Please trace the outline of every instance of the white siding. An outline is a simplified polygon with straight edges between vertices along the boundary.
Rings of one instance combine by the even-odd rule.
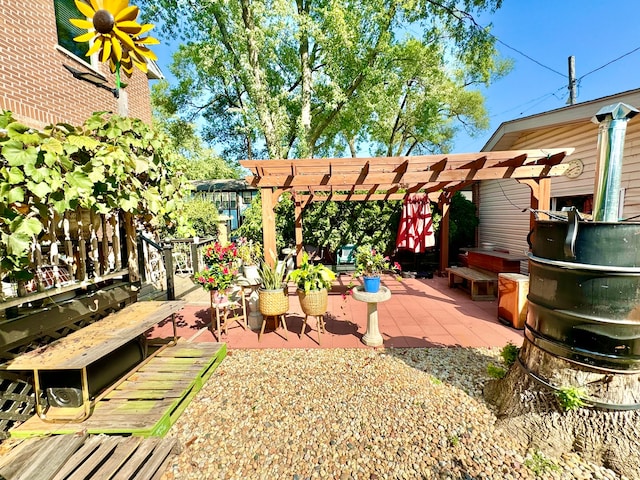
[[[530,188],[513,180],[480,181],[479,196],[479,242],[491,242],[514,253],[522,253],[527,250],[526,237],[529,231],[529,215],[520,211],[530,206]],[[575,158],[581,159],[585,166],[584,173],[574,180],[563,177],[553,178],[551,182],[551,197],[593,194],[594,188],[597,153],[598,125],[587,121],[558,125],[522,132],[509,148],[511,150],[530,149],[563,148],[574,147],[575,151],[566,161]],[[640,116],[629,120],[625,139],[624,160],[621,183],[621,187],[625,189],[624,218],[640,215]]]
[[[521,184],[514,180],[493,180],[480,182],[479,197],[479,224],[478,231],[480,244],[487,242],[495,244],[496,248],[503,248],[514,254],[525,254],[529,250],[526,238],[529,232],[529,223],[530,215],[529,211],[531,190],[527,185]],[[521,271],[526,274],[527,268],[527,262],[522,262]]]

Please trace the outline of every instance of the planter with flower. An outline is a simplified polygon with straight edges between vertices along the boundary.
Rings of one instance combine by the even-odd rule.
[[[223,264],[238,267],[239,260],[237,244],[233,243],[223,245],[216,241],[215,243],[204,248],[202,252],[203,254],[203,260],[205,265],[210,266],[214,264]]]
[[[259,267],[260,287],[258,290],[259,298],[259,310],[262,315],[270,317],[284,315],[289,310],[289,304],[288,291],[285,278],[285,272],[284,263],[279,263],[274,257],[274,264],[269,264],[262,259]]]
[[[368,245],[361,245],[356,249],[355,260],[356,269],[355,274],[356,277],[363,277],[364,286],[364,290],[369,293],[377,293],[380,287],[380,277],[382,273],[392,273],[397,274],[401,268],[397,262],[392,263],[387,255],[385,256]]]
[[[206,290],[211,292],[212,303],[223,303],[226,299],[226,291],[234,284],[237,274],[237,269],[230,265],[218,263],[213,263],[212,265],[203,267],[204,269],[194,274],[194,282],[200,285]]]

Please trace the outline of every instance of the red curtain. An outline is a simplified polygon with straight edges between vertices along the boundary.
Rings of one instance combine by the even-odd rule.
[[[426,249],[435,245],[435,238],[431,213],[430,203],[427,194],[414,194],[405,198],[399,227],[397,232],[396,245],[398,249],[408,250],[417,253],[424,253]]]

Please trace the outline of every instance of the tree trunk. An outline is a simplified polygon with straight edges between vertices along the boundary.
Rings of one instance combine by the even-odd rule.
[[[640,396],[640,373],[623,374],[589,368],[554,356],[542,350],[525,339],[518,359],[503,379],[488,382],[485,388],[485,397],[498,408],[498,428],[515,438],[513,444],[522,446],[522,453],[531,448],[556,457],[568,451],[575,451],[583,458],[611,469],[620,474],[634,479],[640,470],[640,451],[638,443],[640,436],[640,417],[637,409]],[[567,411],[560,406],[555,393],[558,388],[571,386],[583,388],[585,393],[583,399],[589,406]]]

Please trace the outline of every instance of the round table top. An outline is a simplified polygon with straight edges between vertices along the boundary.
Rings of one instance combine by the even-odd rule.
[[[353,294],[353,298],[358,301],[361,301],[369,303],[377,303],[389,300],[391,296],[391,292],[388,288],[384,286],[380,286],[379,291],[375,293],[365,292],[363,286],[357,286],[352,290]]]

